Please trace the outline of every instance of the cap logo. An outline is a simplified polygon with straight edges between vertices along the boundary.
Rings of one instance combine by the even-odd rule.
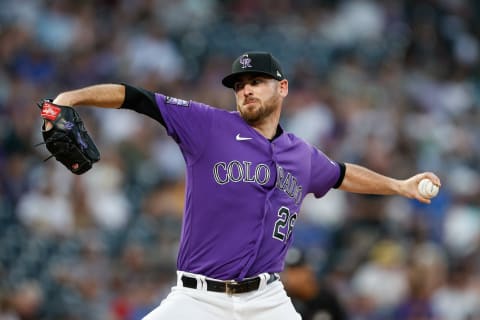
[[[245,54],[240,58],[239,63],[241,64],[241,68],[244,69],[248,67],[249,68],[251,68],[252,67],[251,62],[252,61],[251,58],[248,57],[248,54]]]
[[[281,74],[277,69],[276,73],[277,77],[281,78],[283,76]]]

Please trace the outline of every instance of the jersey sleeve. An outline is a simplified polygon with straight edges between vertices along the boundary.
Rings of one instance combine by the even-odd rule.
[[[211,127],[214,119],[216,109],[207,105],[192,101],[188,101],[153,92],[124,83],[122,83],[125,87],[125,99],[120,108],[133,110],[137,112],[145,115],[159,122],[167,129],[167,133],[178,143],[188,162],[198,156],[208,141]]]
[[[178,144],[186,157],[187,163],[193,161],[199,156],[210,139],[211,129],[214,122],[215,113],[216,109],[207,105],[193,101],[188,101],[164,95],[159,93],[155,93],[155,101],[162,116],[163,122],[169,136],[171,136]]]
[[[315,197],[319,198],[326,194],[331,188],[337,188],[341,185],[345,172],[343,164],[336,162],[332,160],[322,152],[311,145],[311,178],[309,188],[309,192],[313,193]]]

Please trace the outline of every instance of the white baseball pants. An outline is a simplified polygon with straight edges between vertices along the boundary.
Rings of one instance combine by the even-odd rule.
[[[207,291],[204,284],[204,276],[177,271],[177,285],[172,288],[170,294],[162,301],[160,305],[144,317],[143,320],[189,320],[193,319],[200,320],[224,320],[228,319],[237,320],[300,320],[301,316],[296,312],[290,299],[287,295],[282,284],[279,280],[273,282],[267,285],[268,274],[262,274],[259,289],[251,292],[230,295],[223,293]],[[197,279],[197,289],[185,288],[182,284],[181,278],[184,274]]]

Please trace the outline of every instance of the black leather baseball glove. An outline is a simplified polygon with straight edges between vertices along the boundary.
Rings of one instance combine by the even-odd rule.
[[[65,166],[73,173],[79,175],[84,173],[90,169],[94,163],[100,160],[100,154],[95,144],[89,135],[85,128],[82,120],[74,108],[55,104],[50,100],[43,100],[37,104],[41,111],[41,116],[44,120],[42,127],[42,135],[47,149],[52,155],[45,160],[54,157]],[[46,130],[46,122],[50,122],[53,126],[50,130]]]

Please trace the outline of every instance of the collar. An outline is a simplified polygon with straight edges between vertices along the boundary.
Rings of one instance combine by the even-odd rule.
[[[276,132],[273,138],[269,139],[270,143],[271,142],[280,136],[284,131],[281,127],[282,126],[278,125],[276,131]]]

